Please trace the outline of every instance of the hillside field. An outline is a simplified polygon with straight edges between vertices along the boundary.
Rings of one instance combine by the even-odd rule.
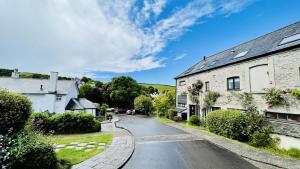
[[[169,91],[174,90],[174,92],[176,88],[175,87],[175,86],[166,85],[158,84],[152,84],[140,83],[140,85],[147,87],[151,86],[158,89],[160,94],[163,90],[164,91],[169,90]]]

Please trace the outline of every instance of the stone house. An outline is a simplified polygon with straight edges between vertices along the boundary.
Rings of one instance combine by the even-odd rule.
[[[97,108],[93,103],[88,100],[84,98],[78,98],[79,93],[78,84],[79,86],[79,81],[75,79],[73,80],[58,80],[58,72],[50,72],[50,79],[39,79],[23,78],[19,78],[19,73],[17,69],[15,69],[11,77],[0,77],[0,89],[4,89],[9,91],[26,95],[32,103],[32,107],[34,112],[44,112],[46,111],[50,113],[62,113],[66,111],[74,111],[91,113],[96,116]]]
[[[231,48],[208,57],[205,57],[199,62],[187,70],[175,77],[176,83],[176,109],[178,113],[184,119],[188,120],[191,115],[196,115],[204,119],[209,111],[220,109],[232,109],[245,110],[237,94],[248,93],[252,95],[254,99],[254,103],[257,107],[260,113],[265,115],[272,123],[274,127],[274,131],[278,133],[298,137],[300,137],[300,99],[287,94],[286,100],[290,104],[283,106],[279,106],[269,107],[265,100],[266,88],[291,89],[300,89],[300,21],[293,24]],[[193,103],[189,96],[188,87],[192,86],[198,80],[203,81],[203,87],[199,95],[199,104]],[[204,108],[204,97],[210,91],[218,92],[220,96],[214,104],[208,108]]]

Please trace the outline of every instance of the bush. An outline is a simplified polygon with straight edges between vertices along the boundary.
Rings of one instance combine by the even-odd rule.
[[[204,108],[207,108],[213,106],[217,100],[220,96],[220,94],[218,92],[208,91],[204,98]]]
[[[100,111],[101,115],[105,115],[107,111],[107,110],[109,107],[107,104],[103,103],[100,107]]]
[[[167,118],[171,119],[172,121],[177,114],[176,111],[173,110],[175,109],[169,109],[168,112],[168,117]]]
[[[108,120],[112,120],[112,114],[108,113],[105,114],[105,119]]]
[[[30,125],[33,130],[43,131],[45,133],[52,132],[52,131],[56,133],[80,133],[97,132],[101,130],[101,123],[97,120],[96,120],[94,116],[90,114],[85,113],[65,112],[67,113],[59,114],[50,117],[45,113],[33,113],[31,117],[31,120]]]
[[[158,116],[158,117],[163,118],[161,117],[166,117],[166,113],[162,112],[156,112]]]
[[[10,168],[10,160],[11,162],[10,158],[11,156],[9,152],[10,148],[12,145],[12,139],[6,135],[0,135],[0,165],[1,169],[8,168]]]
[[[193,115],[189,118],[189,124],[194,125],[200,125],[200,121],[198,117],[199,116]]]
[[[267,146],[271,147],[273,146],[273,142],[274,142],[272,137],[270,136],[271,130],[271,129],[266,127],[260,130],[261,131],[256,131],[252,134],[250,142],[250,145],[257,147],[269,147]]]
[[[134,108],[140,112],[144,113],[144,114],[148,115],[152,112],[154,108],[152,103],[152,99],[151,98],[144,95],[141,95],[137,97],[134,100]]]
[[[13,132],[17,132],[22,129],[23,129],[25,124],[29,117],[31,112],[31,103],[27,97],[23,95],[19,94],[11,93],[7,91],[3,90],[0,90],[0,134],[10,133]]]
[[[174,115],[173,120],[177,122],[182,120],[183,119],[179,116],[175,116]]]
[[[34,168],[53,169],[57,168],[57,164],[58,160],[57,161],[56,155],[51,145],[47,144],[40,139],[36,134],[32,133],[23,133],[23,132],[19,134],[18,135],[14,144],[10,151],[11,157],[11,168],[15,169]]]
[[[56,133],[80,133],[97,132],[101,130],[101,123],[97,120],[95,118],[92,114],[83,113],[67,112],[66,113],[54,115],[55,116],[50,117],[51,125],[53,126],[51,126],[55,132]]]
[[[218,110],[209,113],[206,120],[207,126],[209,130],[210,131],[219,135],[221,135],[232,139],[236,139],[242,141],[244,140],[244,117],[243,113],[237,110]]]
[[[46,133],[47,133],[52,130],[52,126],[51,121],[49,117],[49,114],[44,112],[36,112],[38,113],[33,113],[31,114],[29,124],[32,130],[36,131],[40,131]]]

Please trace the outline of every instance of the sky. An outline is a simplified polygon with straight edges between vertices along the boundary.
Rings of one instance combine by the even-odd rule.
[[[65,76],[88,76],[100,81],[106,82],[117,76],[131,76],[139,82],[158,84],[175,85],[174,77],[206,57],[298,21],[300,21],[300,1],[296,0],[43,0],[26,0],[22,1],[12,0],[0,0],[0,68],[17,68],[22,72],[48,73],[52,71],[56,71]]]

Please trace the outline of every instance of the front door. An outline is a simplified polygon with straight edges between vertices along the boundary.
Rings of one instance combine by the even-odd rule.
[[[196,106],[194,105],[189,105],[189,108],[190,116],[195,115],[196,115]]]

